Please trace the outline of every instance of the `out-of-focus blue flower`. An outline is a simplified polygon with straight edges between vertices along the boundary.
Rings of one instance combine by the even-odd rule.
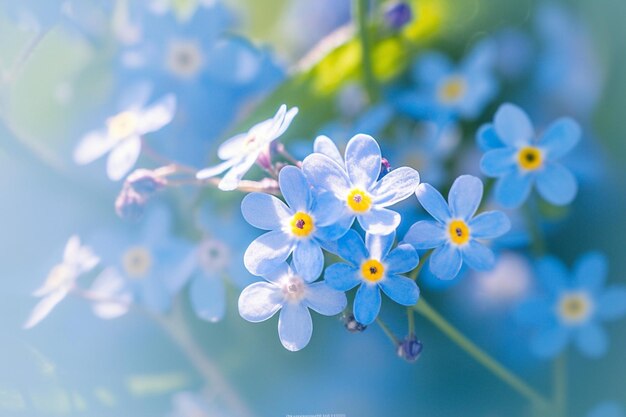
[[[494,45],[491,41],[483,41],[475,46],[461,64],[457,67],[445,56],[437,52],[428,52],[419,57],[413,68],[413,76],[417,85],[417,91],[400,93],[394,98],[399,111],[420,120],[425,119],[440,122],[445,122],[451,119],[475,119],[498,91],[498,83],[493,75]]]
[[[90,163],[108,153],[107,166],[107,175],[112,180],[120,180],[132,169],[140,155],[142,144],[142,136],[160,129],[173,119],[176,108],[176,101],[174,96],[168,95],[160,99],[154,104],[147,106],[151,90],[147,85],[141,84],[126,94],[119,103],[117,114],[108,118],[104,129],[94,130],[82,137],[74,152],[74,158],[75,162],[82,165]]]
[[[491,249],[480,243],[481,240],[492,239],[502,235],[510,229],[510,222],[507,216],[499,211],[488,211],[473,217],[481,202],[483,194],[483,185],[479,178],[467,175],[457,177],[450,190],[447,203],[439,192],[427,183],[421,184],[416,191],[417,198],[423,207],[434,217],[436,221],[420,221],[411,226],[404,239],[418,250],[436,248],[429,261],[429,266],[432,273],[441,279],[449,280],[457,276],[464,262],[472,268],[478,270],[488,270],[494,266],[495,257]]]
[[[333,245],[329,245],[328,249],[348,262],[334,264],[328,267],[325,272],[325,278],[328,285],[340,291],[348,291],[359,285],[353,307],[355,319],[363,325],[370,325],[377,317],[381,306],[381,299],[380,290],[397,303],[407,306],[412,306],[418,301],[419,291],[415,281],[400,275],[414,269],[419,263],[418,253],[409,245],[405,244],[398,245],[395,249],[391,249],[395,239],[395,232],[385,235],[366,234],[365,243],[356,231],[350,230]]]
[[[400,215],[386,208],[409,197],[413,193],[419,182],[419,174],[414,169],[407,167],[396,168],[378,181],[381,170],[382,157],[378,143],[370,136],[360,134],[353,137],[348,143],[345,153],[345,167],[329,157],[320,153],[315,153],[304,159],[302,168],[305,175],[311,184],[316,188],[330,192],[343,203],[340,224],[346,222],[350,225],[356,217],[360,224],[366,232],[374,234],[388,234],[394,231],[400,223]]]
[[[241,207],[243,215],[247,222],[258,228],[271,231],[253,241],[245,252],[244,263],[247,269],[255,275],[264,275],[286,261],[290,254],[293,253],[293,262],[296,268],[305,279],[309,280],[320,275],[324,264],[324,259],[321,247],[322,242],[336,240],[349,229],[350,223],[337,222],[342,210],[342,203],[330,193],[326,192],[318,194],[312,192],[311,187],[301,170],[293,166],[287,166],[280,171],[279,178],[280,188],[288,206],[272,195],[260,193],[251,193],[244,198]]]
[[[273,118],[254,125],[247,133],[237,135],[229,139],[218,148],[218,157],[225,161],[216,166],[204,169],[197,173],[197,179],[206,179],[228,171],[219,183],[219,188],[223,190],[232,190],[236,189],[240,181],[256,161],[261,153],[275,140],[285,132],[298,112],[298,108],[291,108],[288,112],[286,106],[282,105]]]
[[[484,125],[477,134],[479,146],[484,149],[489,149],[482,158],[480,164],[482,172],[488,176],[498,178],[495,188],[495,200],[506,207],[519,207],[528,197],[535,182],[540,195],[549,202],[556,205],[566,205],[573,200],[577,192],[577,182],[572,173],[557,161],[565,155],[576,145],[580,138],[581,130],[578,124],[570,118],[562,118],[554,121],[541,136],[536,136],[534,129],[527,115],[518,107],[509,103],[501,105],[495,115],[493,124]]]
[[[88,16],[98,9],[110,8],[110,2],[103,0],[22,0],[18,1],[8,0],[0,0],[0,11],[17,23],[20,28],[27,30],[46,31],[59,22],[68,23],[72,22],[72,26],[77,25],[83,25],[89,20]]]
[[[42,298],[35,307],[24,325],[24,328],[32,328],[47,316],[57,304],[65,298],[69,292],[73,290],[77,279],[83,274],[93,269],[100,261],[99,257],[95,255],[90,247],[82,245],[78,236],[74,235],[68,241],[64,249],[63,257],[63,261],[52,268],[48,275],[44,284],[33,293],[33,296]]]
[[[532,327],[534,332],[530,344],[532,352],[540,357],[555,357],[572,341],[585,356],[596,358],[605,354],[608,347],[608,338],[604,330],[600,325],[601,321],[613,320],[623,317],[626,313],[626,286],[617,285],[604,288],[608,267],[606,257],[599,253],[591,252],[579,257],[570,275],[563,263],[553,256],[547,256],[536,262],[536,277],[545,290],[545,294],[530,297],[517,308],[516,317],[521,323]]]
[[[604,401],[593,408],[587,415],[587,417],[625,417],[626,413],[623,407],[620,403],[613,401]]]
[[[324,281],[313,282],[318,276],[308,279],[296,268],[283,262],[273,271],[262,276],[268,281],[254,283],[244,289],[239,298],[238,306],[241,317],[251,322],[260,322],[268,319],[281,309],[278,325],[279,338],[284,347],[291,351],[297,351],[303,348],[309,343],[312,333],[312,321],[309,308],[323,315],[332,316],[340,313],[347,306],[347,300],[344,293],[333,289]]]

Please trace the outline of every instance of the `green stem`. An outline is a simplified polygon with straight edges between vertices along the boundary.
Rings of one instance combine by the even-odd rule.
[[[412,338],[415,334],[414,312],[412,307],[407,307],[408,330],[408,338]]]
[[[420,260],[418,265],[408,276],[411,280],[416,280],[424,266],[426,262],[432,254],[433,250],[431,249],[424,253],[424,254]]]
[[[363,79],[370,101],[374,102],[378,97],[378,88],[372,65],[371,40],[369,36],[368,25],[369,0],[354,0],[354,12],[362,53],[362,63]]]
[[[394,345],[395,346],[399,345],[399,341],[397,338],[391,331],[388,327],[380,318],[376,318],[376,322],[381,328]]]
[[[565,352],[555,359],[554,370],[554,402],[559,413],[559,417],[566,417],[567,413],[567,357]]]
[[[509,370],[472,342],[446,320],[421,297],[418,303],[413,308],[432,323],[457,345],[464,350],[474,359],[507,384],[521,395],[526,398],[539,408],[545,408],[549,407],[549,403],[546,399]]]
[[[542,232],[540,226],[539,219],[535,212],[535,207],[529,202],[527,202],[524,207],[523,210],[526,220],[526,222],[530,232],[532,240],[531,249],[535,256],[543,256],[546,252],[546,243]]]

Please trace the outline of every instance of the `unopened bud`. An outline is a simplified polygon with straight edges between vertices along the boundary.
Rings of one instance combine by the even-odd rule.
[[[398,344],[397,351],[398,356],[403,359],[407,361],[412,363],[416,361],[419,357],[423,349],[423,344],[414,336],[409,336],[404,339]]]
[[[141,195],[130,186],[124,185],[115,202],[115,208],[116,212],[121,218],[129,220],[138,220],[143,214],[145,205],[147,201],[146,197]]]
[[[126,185],[142,196],[147,197],[163,188],[167,185],[167,179],[158,176],[154,171],[146,169],[137,169],[130,174],[125,181]]]
[[[411,7],[407,2],[403,1],[393,1],[386,5],[384,12],[384,19],[387,26],[392,29],[400,29],[410,22],[413,18],[413,13]]]
[[[344,313],[341,317],[345,328],[352,333],[362,332],[368,327],[357,321],[352,313]]]

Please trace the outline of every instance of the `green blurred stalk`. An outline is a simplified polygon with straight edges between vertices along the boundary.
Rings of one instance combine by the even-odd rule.
[[[558,411],[558,417],[567,417],[567,411],[567,357],[566,352],[564,352],[555,360],[554,369],[554,402]]]
[[[364,85],[370,100],[372,102],[376,101],[378,97],[378,86],[374,74],[372,64],[371,41],[368,29],[369,5],[369,0],[354,0],[353,7],[353,12],[356,26],[358,31],[358,35],[361,46],[362,54],[362,68]]]

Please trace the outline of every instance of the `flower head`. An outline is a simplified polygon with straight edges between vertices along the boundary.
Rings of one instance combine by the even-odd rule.
[[[459,272],[463,262],[478,270],[487,270],[493,267],[495,260],[493,252],[479,241],[485,239],[493,239],[506,233],[510,227],[510,222],[507,216],[499,211],[484,212],[474,217],[482,199],[483,191],[483,183],[477,178],[466,174],[457,178],[450,189],[447,203],[439,192],[428,184],[421,184],[416,191],[417,197],[423,207],[434,217],[436,221],[419,221],[412,226],[403,240],[418,249],[435,249],[429,262],[431,272],[440,279],[453,279]]]
[[[239,182],[257,160],[257,159],[268,146],[285,132],[298,112],[298,108],[291,108],[288,112],[286,106],[282,105],[273,118],[260,123],[254,126],[246,133],[237,135],[229,139],[218,148],[218,157],[225,161],[216,166],[204,169],[197,173],[197,179],[205,179],[216,176],[224,172],[228,171],[219,183],[219,188],[223,190],[233,190],[238,187]]]
[[[495,190],[495,198],[501,204],[507,207],[518,207],[527,199],[535,182],[539,194],[550,203],[557,205],[565,205],[573,200],[577,192],[577,182],[571,172],[557,161],[570,151],[579,141],[581,133],[579,125],[571,118],[561,118],[552,123],[540,136],[536,136],[532,125],[527,115],[517,106],[510,104],[504,104],[497,110],[493,124],[484,125],[478,132],[479,145],[486,150],[480,163],[482,172],[488,176],[498,178]]]
[[[330,316],[338,314],[346,307],[347,301],[344,293],[333,289],[324,281],[310,283],[318,277],[307,279],[302,276],[294,265],[290,266],[286,263],[282,263],[270,273],[264,275],[266,282],[253,283],[244,289],[239,298],[238,306],[241,317],[251,322],[260,322],[268,319],[281,309],[278,325],[279,337],[284,347],[289,350],[294,351],[302,349],[309,343],[312,333],[312,322],[309,308],[320,314]]]
[[[315,188],[327,191],[341,202],[341,223],[353,224],[355,217],[366,232],[374,234],[388,234],[395,231],[400,222],[400,215],[386,208],[409,197],[414,191],[419,182],[419,174],[413,168],[403,167],[393,170],[378,181],[382,165],[381,151],[378,144],[372,137],[360,134],[355,136],[348,142],[345,153],[345,166],[338,164],[335,159],[320,153],[309,155],[303,162],[302,170],[309,181]]]
[[[417,253],[410,245],[404,244],[398,245],[395,249],[391,249],[395,239],[395,232],[385,235],[366,234],[365,243],[355,230],[350,230],[330,249],[348,263],[335,263],[325,270],[325,279],[329,286],[341,291],[347,291],[359,285],[354,304],[354,316],[357,322],[367,326],[377,318],[381,305],[380,289],[393,300],[401,305],[410,306],[417,302],[419,295],[419,290],[414,280],[399,275],[412,270],[417,266],[419,259]]]

